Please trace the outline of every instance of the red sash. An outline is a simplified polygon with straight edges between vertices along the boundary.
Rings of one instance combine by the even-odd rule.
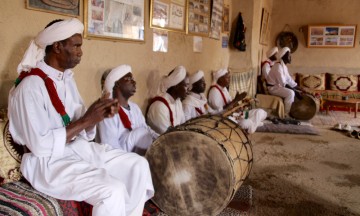
[[[200,108],[196,107],[195,106],[195,110],[196,110],[198,114],[203,115],[203,113]]]
[[[168,102],[167,101],[166,99],[160,96],[157,96],[153,98],[150,103],[149,107],[152,106],[150,105],[156,101],[160,101],[164,103],[168,109],[169,111],[170,117],[170,121],[172,128],[174,125],[173,114]]]
[[[120,107],[118,113],[119,113],[119,117],[125,128],[126,128],[131,131],[132,129],[131,125],[131,121],[129,120],[128,116],[124,111],[122,107]]]
[[[47,74],[44,73],[41,69],[37,68],[34,68],[30,70],[32,71],[26,72],[21,72],[19,76],[16,80],[15,83],[15,87],[17,87],[21,81],[25,78],[29,76],[34,75],[41,77],[44,81],[47,90],[52,104],[56,110],[61,116],[65,127],[66,126],[71,122],[70,118],[67,113],[66,114],[65,108],[60,99],[55,88],[55,86],[53,80],[49,78]]]
[[[272,67],[271,62],[267,60],[261,63],[261,69],[267,62],[270,66],[271,67]]]
[[[224,94],[222,90],[216,85],[212,85],[209,90],[210,93],[210,90],[214,87],[220,91],[218,92],[220,92],[225,105],[227,104],[227,102]]]

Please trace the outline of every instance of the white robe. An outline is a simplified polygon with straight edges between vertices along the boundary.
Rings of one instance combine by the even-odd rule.
[[[267,78],[267,83],[274,86],[268,86],[268,90],[270,94],[278,96],[284,99],[284,106],[285,112],[287,115],[290,111],[292,104],[294,101],[295,94],[293,90],[286,88],[285,85],[288,85],[292,87],[296,87],[297,83],[293,80],[289,73],[288,69],[285,63],[281,60],[281,61],[275,64],[270,71],[269,74]]]
[[[168,128],[172,126],[171,124],[170,117],[169,109],[167,107],[163,102],[159,101],[155,101],[155,102],[151,104],[148,110],[147,115],[147,121],[150,127],[156,132],[160,134],[166,132]],[[185,122],[185,116],[183,110],[181,101],[178,97],[178,99],[174,100],[172,96],[167,93],[165,93],[159,96],[165,98],[169,105],[173,115],[173,121],[174,127],[181,124]]]
[[[113,149],[110,145],[91,142],[95,135],[95,127],[90,131],[83,131],[70,142],[66,144],[66,130],[63,124],[62,119],[53,106],[43,80],[37,76],[28,76],[16,88],[11,90],[9,97],[9,114],[10,124],[9,129],[15,142],[26,146],[32,151],[23,155],[21,165],[21,172],[34,188],[57,199],[67,200],[86,201],[93,206],[93,216],[99,216],[128,215],[138,208],[142,200],[151,198],[154,193],[151,176],[148,163],[144,158],[134,153],[127,153],[119,149]],[[86,109],[78,91],[71,71],[67,70],[63,73],[52,68],[43,62],[39,62],[37,66],[45,72],[54,81],[57,92],[71,120],[77,120],[85,113]]]
[[[218,113],[222,112],[223,111],[223,107],[225,104],[222,96],[220,92],[216,87],[212,87],[209,92],[208,97],[208,103],[211,107],[214,110]],[[226,87],[221,87],[220,85],[216,84],[215,84],[223,93],[225,97],[226,103],[227,104],[231,102],[232,100],[232,98]]]
[[[233,117],[234,116],[229,117],[232,120],[238,123],[241,128],[245,130],[249,133],[254,133],[258,127],[263,125],[262,121],[266,119],[267,115],[267,114],[264,110],[260,109],[253,109],[248,112],[248,117],[247,119],[241,118],[242,117],[238,118],[240,116],[242,116],[241,113],[237,113],[233,114],[238,117]],[[226,104],[225,104],[221,94],[219,90],[218,89],[214,87],[210,90],[208,99],[212,109],[222,111],[224,106],[229,103],[232,101],[232,97],[230,95],[227,89],[227,88],[217,85],[222,91],[225,97],[226,103]]]
[[[203,93],[199,94],[197,94],[193,92],[192,92],[182,101],[183,105],[183,108],[186,121],[187,120],[194,118],[195,118],[201,115],[196,109],[202,110],[201,111],[203,115],[210,113],[211,114],[215,114],[215,111],[208,105],[206,97]]]
[[[143,149],[147,149],[151,144],[159,135],[155,132],[146,124],[145,119],[138,105],[128,100],[130,110],[121,107],[130,120],[132,129],[131,131],[125,128],[118,114],[111,118],[107,118],[97,124],[99,142],[108,144],[115,148],[119,148],[125,151],[130,152],[134,151],[136,147]]]
[[[262,69],[262,71],[261,75],[264,80],[267,80],[267,77],[271,69],[274,64],[274,62],[269,59],[267,59],[263,65],[261,69]]]

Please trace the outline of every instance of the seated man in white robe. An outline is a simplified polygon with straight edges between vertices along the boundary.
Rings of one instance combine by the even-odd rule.
[[[238,102],[242,100],[246,95],[245,91],[241,94],[237,93],[234,100],[230,95],[227,89],[230,83],[230,74],[227,69],[220,69],[213,74],[213,81],[214,83],[212,87],[210,88],[208,98],[209,105],[215,110],[221,112],[224,110],[228,110],[233,108],[237,106]],[[253,109],[249,110],[244,110],[233,114],[233,118],[230,119],[234,120],[235,119],[238,123],[240,127],[249,133],[254,133],[257,127],[263,125],[262,121],[266,119],[267,114],[264,110],[260,109]]]
[[[273,47],[273,48],[267,51],[266,56],[267,54],[267,59],[263,62],[261,64],[261,75],[263,80],[266,81],[266,79],[272,67],[277,59],[278,49],[277,47]]]
[[[136,152],[142,154],[152,144],[153,140],[157,138],[159,134],[155,133],[147,124],[139,106],[128,99],[136,93],[136,83],[133,77],[131,67],[128,65],[120,65],[112,70],[107,76],[104,83],[105,92],[110,92],[110,97],[118,100],[119,110],[112,118],[107,118],[98,123],[98,135],[100,143],[107,143],[115,148],[119,148],[129,152]]]
[[[278,58],[280,61],[276,63],[271,69],[267,77],[267,82],[268,90],[271,95],[275,95],[280,97],[284,99],[285,117],[289,117],[290,110],[295,98],[295,93],[300,97],[300,93],[303,91],[292,78],[289,73],[288,69],[286,65],[291,63],[291,56],[289,47],[283,47],[278,54]]]
[[[206,88],[206,83],[204,77],[204,72],[200,70],[197,72],[189,77],[189,88],[190,92],[185,99],[186,100],[182,100],[185,117],[186,121],[187,120],[203,115],[208,114],[215,114],[216,112],[208,105],[207,100],[207,99],[204,93]]]
[[[65,20],[56,20],[52,22],[43,30],[37,36],[31,43],[17,69],[20,75],[9,94],[9,129],[15,142],[22,145],[26,145],[30,152],[23,155],[20,169],[24,177],[36,190],[58,199],[84,201],[93,205],[92,216],[113,216],[142,215],[144,203],[153,196],[154,191],[148,162],[141,156],[113,148],[109,145],[91,142],[95,135],[95,125],[105,118],[113,116],[117,110],[117,99],[100,98],[90,106],[87,111],[79,93],[71,69],[81,62],[82,50],[82,33],[85,27],[77,18]]]
[[[186,69],[182,66],[178,66],[170,72],[168,76],[163,77],[161,81],[160,88],[160,94],[151,100],[147,113],[147,121],[150,127],[157,133],[161,134],[167,131],[170,127],[174,127],[181,124],[185,122],[185,117],[182,106],[181,100],[185,99],[187,94],[186,73]]]

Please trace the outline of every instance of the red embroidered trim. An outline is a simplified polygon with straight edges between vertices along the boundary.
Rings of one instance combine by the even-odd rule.
[[[196,107],[195,106],[195,110],[201,115],[203,115],[203,113],[200,108]]]
[[[131,121],[129,120],[128,116],[124,111],[122,107],[120,107],[118,113],[119,113],[119,117],[125,128],[126,128],[131,131],[132,129],[131,125]]]
[[[44,81],[47,90],[52,104],[56,110],[61,116],[63,120],[65,126],[66,126],[70,123],[70,119],[68,115],[65,110],[65,108],[59,97],[55,88],[55,86],[53,80],[49,78],[47,74],[44,73],[41,69],[37,68],[33,68],[31,71],[27,72],[21,72],[19,76],[15,82],[15,86],[16,86],[25,78],[29,76],[34,75],[41,77]]]
[[[220,91],[218,92],[220,92],[223,99],[225,106],[227,103],[227,102],[224,94],[222,90],[216,85],[212,85],[209,90],[210,93],[210,90],[214,87]]]
[[[152,106],[150,105],[156,101],[160,101],[164,103],[168,109],[169,111],[170,116],[170,120],[171,126],[174,126],[173,114],[168,102],[167,101],[165,98],[158,96],[157,96],[153,98],[150,103],[149,107]]]

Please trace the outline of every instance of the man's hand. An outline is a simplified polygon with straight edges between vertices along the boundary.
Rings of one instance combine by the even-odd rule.
[[[105,118],[113,117],[118,111],[118,103],[117,99],[113,99],[102,97],[93,103],[88,109],[82,118],[86,122],[90,125],[88,126],[93,126],[104,119]]]
[[[66,143],[70,142],[72,138],[76,137],[81,131],[85,129],[87,131],[94,127],[97,123],[108,117],[113,117],[118,111],[118,103],[117,99],[110,99],[108,98],[109,94],[106,94],[93,103],[82,117],[76,121],[74,121],[69,125],[66,128]]]
[[[237,103],[242,100],[247,96],[247,92],[243,92],[239,94],[239,92],[237,92],[235,96],[235,99],[233,100],[236,104]]]

